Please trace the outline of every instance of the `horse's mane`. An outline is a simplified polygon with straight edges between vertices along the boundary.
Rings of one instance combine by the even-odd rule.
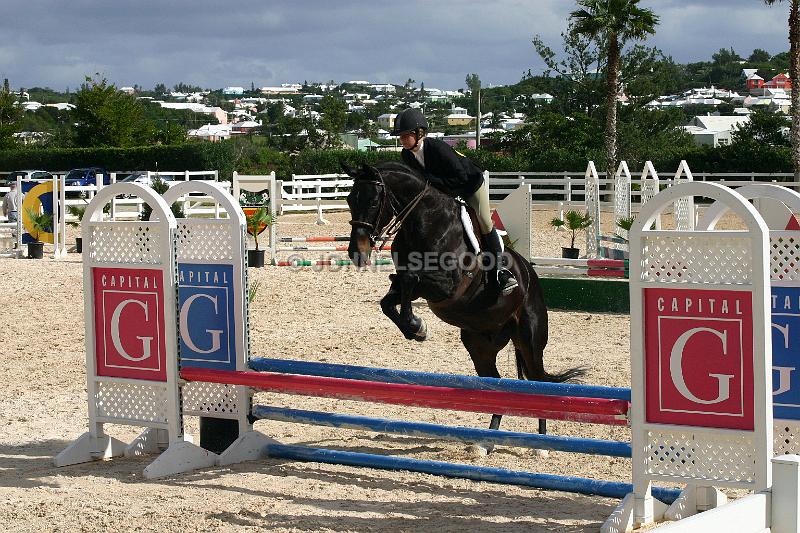
[[[382,161],[375,165],[378,168],[382,170],[392,170],[408,174],[424,182],[425,180],[423,176],[416,170],[401,161],[390,160],[386,161]]]
[[[404,161],[388,160],[377,163],[375,167],[381,170],[399,172],[406,175],[410,178],[418,181],[423,186],[427,181],[425,176],[417,170],[409,166]],[[455,202],[452,197],[444,193],[435,187],[431,187],[429,195],[436,198],[440,198],[446,201],[451,201]]]

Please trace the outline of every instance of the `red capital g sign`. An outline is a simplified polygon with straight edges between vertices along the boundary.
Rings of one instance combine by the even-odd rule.
[[[97,375],[159,381],[166,381],[165,351],[163,274],[161,270],[112,268],[92,268],[95,309],[95,346]]]
[[[754,397],[752,297],[750,292],[680,289],[645,289],[645,412],[647,422],[746,430],[754,429]]]

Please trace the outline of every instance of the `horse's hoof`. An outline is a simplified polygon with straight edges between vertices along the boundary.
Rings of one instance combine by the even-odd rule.
[[[472,444],[467,447],[467,452],[474,457],[480,458],[481,457],[487,457],[491,450],[489,447],[479,444]]]
[[[419,318],[420,324],[418,330],[414,334],[413,339],[419,342],[425,341],[427,338],[427,326],[424,320],[421,318]]]

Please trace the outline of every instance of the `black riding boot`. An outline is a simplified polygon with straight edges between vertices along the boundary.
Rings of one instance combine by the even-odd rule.
[[[492,254],[495,260],[495,267],[491,274],[491,278],[496,284],[499,290],[504,294],[508,294],[519,285],[512,272],[504,266],[503,255],[504,248],[502,239],[495,228],[490,233],[484,236],[484,240],[486,245],[486,252]]]

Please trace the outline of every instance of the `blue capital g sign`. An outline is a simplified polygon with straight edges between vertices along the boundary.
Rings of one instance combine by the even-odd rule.
[[[233,270],[232,265],[198,264],[181,263],[179,267],[178,299],[179,303],[179,326],[181,357],[181,365],[226,370],[236,370],[235,332]]]
[[[771,318],[773,361],[773,395],[774,417],[781,419],[800,419],[800,383],[798,370],[800,370],[800,339],[800,287],[772,287],[772,313]]]

